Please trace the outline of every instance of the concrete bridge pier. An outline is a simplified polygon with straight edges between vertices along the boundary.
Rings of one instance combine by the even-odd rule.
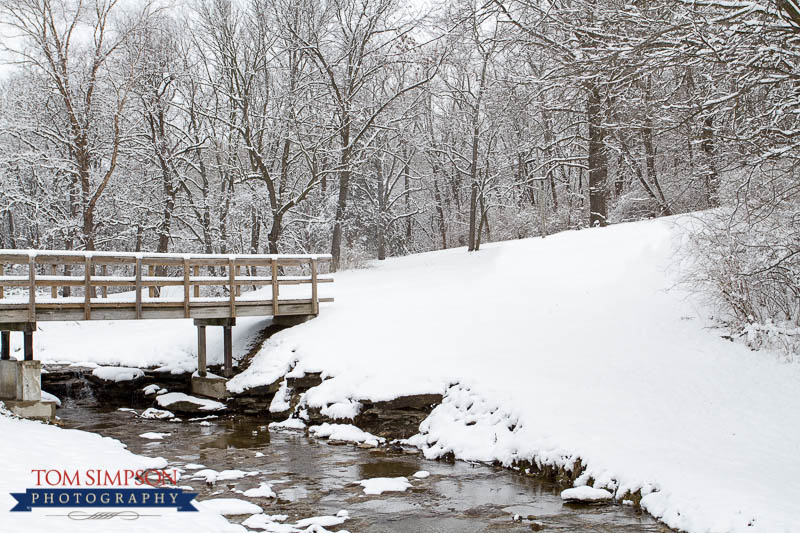
[[[33,334],[36,329],[36,322],[25,322],[23,323],[2,323],[0,334],[0,388],[0,399],[10,411],[21,417],[45,420],[53,420],[55,416],[55,404],[51,402],[43,402],[41,395],[41,362],[33,360]],[[12,360],[10,356],[10,331],[19,331],[23,333],[23,347],[24,361]]]
[[[236,323],[236,318],[210,318],[208,319],[195,319],[194,323],[197,328],[198,336],[198,369],[196,374],[192,376],[191,385],[191,393],[216,399],[223,399],[227,397],[227,391],[226,387],[227,379],[233,376],[232,363],[232,328]],[[224,368],[223,373],[225,378],[208,374],[207,369],[206,346],[206,326],[221,326],[223,330]]]

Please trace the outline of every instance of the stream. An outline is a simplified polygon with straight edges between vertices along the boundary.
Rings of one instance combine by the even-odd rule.
[[[185,470],[179,485],[192,487],[200,501],[212,498],[241,498],[260,505],[266,514],[289,514],[287,523],[314,516],[332,515],[345,508],[351,517],[344,524],[327,528],[333,531],[345,530],[355,533],[421,532],[460,533],[493,531],[648,532],[666,532],[671,531],[643,512],[617,505],[581,506],[562,504],[557,485],[500,468],[457,461],[453,464],[427,460],[409,450],[363,449],[350,445],[335,445],[300,433],[269,430],[265,421],[246,417],[222,417],[201,422],[172,422],[138,418],[129,411],[72,405],[68,403],[57,412],[64,427],[97,433],[120,440],[134,453],[152,457],[161,456],[169,461],[169,468],[183,468],[186,464],[197,463],[218,471],[229,470],[258,471],[257,475],[207,485],[204,480],[192,479],[192,471]],[[413,487],[405,492],[391,492],[368,497],[356,482],[367,478],[407,476]],[[278,498],[247,498],[233,491],[257,487],[261,482],[269,482]],[[163,440],[148,440],[138,435],[147,432],[171,433]],[[411,478],[420,469],[431,473],[427,479]],[[250,515],[227,517],[232,522],[241,522]],[[522,521],[513,521],[514,515],[519,515]]]

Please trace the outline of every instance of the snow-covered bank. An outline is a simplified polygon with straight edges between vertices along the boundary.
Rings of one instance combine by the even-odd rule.
[[[431,458],[451,452],[463,459],[512,463],[521,459],[569,467],[578,457],[587,468],[577,485],[591,480],[619,496],[639,489],[644,495],[642,506],[671,526],[693,532],[790,532],[800,523],[800,414],[800,368],[724,340],[709,325],[692,298],[674,288],[676,275],[671,269],[678,219],[674,218],[488,245],[474,255],[458,249],[388,260],[375,268],[336,274],[335,303],[324,307],[319,318],[276,335],[266,343],[248,370],[228,383],[233,392],[275,381],[293,367],[292,375],[321,371],[330,378],[304,395],[307,406],[350,405],[360,400],[388,400],[401,395],[448,392],[445,400],[422,425],[422,433],[412,440]]]
[[[8,512],[18,502],[9,494],[23,492],[29,488],[36,488],[37,479],[33,469],[68,471],[95,469],[111,471],[164,468],[167,462],[160,458],[148,458],[131,454],[119,441],[83,431],[68,430],[32,421],[10,418],[0,413],[0,473],[0,531],[7,532],[45,533],[55,531],[68,533],[103,532],[127,532],[137,528],[164,531],[195,533],[199,532],[218,533],[245,531],[241,526],[229,524],[220,514],[209,509],[200,508],[200,512],[178,512],[174,509],[159,508],[156,518],[141,517],[133,526],[130,520],[72,520],[64,516],[46,516],[57,514],[65,514],[75,508],[58,509],[38,508],[28,512]],[[101,509],[86,508],[93,512]]]

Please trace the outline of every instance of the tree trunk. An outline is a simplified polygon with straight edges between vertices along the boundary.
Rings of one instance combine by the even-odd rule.
[[[386,204],[384,178],[380,161],[376,160],[375,164],[376,170],[377,184],[378,210],[376,223],[378,260],[385,260],[386,256],[385,243],[385,216]]]
[[[349,120],[346,120],[341,134],[342,150],[340,156],[339,189],[333,229],[331,248],[332,259],[330,268],[332,273],[339,270],[340,266],[342,231],[342,224],[346,214],[347,201],[349,190],[349,180],[351,175],[350,162],[351,154]]]
[[[442,249],[447,249],[447,230],[442,196],[438,186],[436,176],[438,172],[438,168],[434,165],[433,170],[433,182],[435,206],[440,235],[441,239]]]
[[[705,162],[704,177],[706,188],[707,202],[709,207],[719,207],[719,182],[714,160],[714,154],[715,150],[714,141],[713,118],[710,114],[703,121],[701,148],[703,152]]]
[[[588,120],[588,136],[589,198],[590,215],[589,220],[590,226],[605,226],[607,222],[606,190],[607,172],[607,154],[604,142],[605,136],[605,129],[602,124],[603,116],[601,108],[601,99],[600,90],[596,85],[592,85],[589,90],[587,110]]]
[[[658,202],[661,208],[661,214],[668,216],[672,214],[670,207],[667,203],[662,189],[658,180],[655,163],[656,157],[653,141],[653,131],[652,118],[648,115],[644,121],[644,126],[642,130],[643,140],[645,151],[646,167],[649,181],[653,184],[659,196]]]

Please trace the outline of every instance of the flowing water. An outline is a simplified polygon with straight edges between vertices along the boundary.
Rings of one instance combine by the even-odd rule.
[[[427,460],[410,451],[367,450],[348,445],[335,445],[297,433],[269,431],[265,422],[251,418],[227,417],[200,422],[172,422],[142,419],[129,412],[91,407],[67,406],[57,412],[65,427],[93,432],[121,440],[134,453],[167,459],[172,467],[180,468],[189,463],[199,463],[217,471],[228,470],[258,471],[256,475],[209,485],[202,480],[192,479],[190,471],[185,471],[179,485],[191,485],[201,501],[210,498],[244,498],[261,506],[266,514],[288,514],[290,523],[308,517],[333,514],[342,509],[349,511],[350,519],[340,526],[331,526],[330,531],[413,533],[417,532],[462,533],[494,531],[522,532],[534,530],[584,532],[666,532],[670,531],[650,517],[631,508],[616,505],[584,506],[564,505],[559,498],[559,489],[555,484],[517,474],[501,468],[458,462],[451,464]],[[357,481],[369,478],[407,476],[414,486],[406,492],[391,492],[376,496],[365,496]],[[266,481],[270,483],[278,498],[246,498],[233,491],[250,489]],[[138,436],[146,432],[172,433],[162,441],[147,440]],[[415,479],[410,476],[421,469],[431,473],[427,479]],[[228,517],[233,523],[245,520],[246,516]],[[521,516],[521,521],[513,521],[514,514]]]

